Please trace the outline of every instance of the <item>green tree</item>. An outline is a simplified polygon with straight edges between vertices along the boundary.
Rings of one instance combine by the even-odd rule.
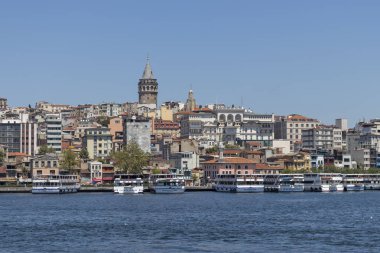
[[[88,160],[89,158],[89,154],[87,149],[86,148],[82,148],[80,152],[79,153],[79,157],[83,160]]]
[[[109,118],[106,116],[100,116],[96,118],[96,121],[99,125],[100,124],[104,127],[108,127],[108,126],[110,122],[110,118]]]
[[[240,146],[236,145],[226,144],[225,147],[225,149],[240,149]]]
[[[79,163],[78,156],[70,149],[64,150],[62,158],[60,162],[60,167],[65,170],[69,172],[71,174],[76,170],[78,170]]]
[[[5,157],[5,152],[2,150],[0,150],[0,165],[1,167],[4,163]]]
[[[215,147],[207,148],[206,150],[206,154],[217,153],[218,151],[218,147],[214,146]]]
[[[154,174],[161,174],[162,173],[160,169],[158,168],[154,168],[151,173]]]
[[[115,164],[123,173],[134,174],[142,174],[144,166],[148,165],[149,158],[149,154],[145,153],[134,140],[128,142],[128,143],[122,151],[116,152],[111,155],[112,158]]]
[[[39,152],[37,153],[41,154],[54,153],[55,153],[55,150],[51,147],[46,146],[48,145],[43,145],[39,148]]]

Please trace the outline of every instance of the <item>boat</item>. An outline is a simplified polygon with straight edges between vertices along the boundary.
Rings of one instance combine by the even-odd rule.
[[[215,183],[215,190],[218,192],[224,192],[245,193],[255,193],[264,192],[264,176],[260,174],[243,175],[223,174],[218,174]]]
[[[364,191],[364,175],[360,174],[346,174],[343,179],[344,189],[347,191]]]
[[[278,192],[303,192],[304,190],[304,176],[301,174],[291,174],[287,175],[279,175],[278,182],[277,180],[278,188]]]
[[[32,193],[41,194],[46,194],[50,193],[54,194],[69,193],[73,193],[77,192],[80,188],[79,177],[76,175],[39,175],[34,177],[32,181]]]
[[[115,175],[114,184],[114,191],[115,193],[124,194],[136,194],[143,193],[143,181],[140,175],[132,174],[117,174],[119,175]]]
[[[264,190],[267,192],[278,192],[279,188],[278,179],[279,181],[279,174],[266,174],[264,178]]]
[[[316,173],[307,173],[305,174],[304,175],[304,181],[303,179],[304,187],[304,191],[318,192],[322,191],[321,179],[320,174]]]
[[[339,174],[332,174],[326,173],[322,173],[320,174],[321,180],[321,191],[324,192],[340,192],[344,191],[343,181],[343,177]]]
[[[155,174],[150,176],[149,181],[149,188],[151,192],[159,194],[184,193],[185,189],[185,182],[184,177],[183,175],[173,174]]]
[[[364,182],[364,189],[367,190],[380,190],[380,174],[366,174],[362,177],[364,177],[363,184]]]

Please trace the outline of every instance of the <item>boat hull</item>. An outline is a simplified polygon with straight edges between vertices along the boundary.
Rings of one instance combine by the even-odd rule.
[[[278,192],[303,192],[304,190],[304,186],[302,185],[280,185],[278,189]]]
[[[346,191],[364,191],[364,187],[365,189],[364,185],[357,185],[353,184],[349,184],[347,185],[346,186]]]
[[[160,194],[178,194],[186,192],[185,191],[185,187],[183,186],[174,187],[176,186],[171,186],[169,187],[155,187],[151,188],[151,190],[153,193]]]
[[[259,193],[264,192],[264,185],[260,185],[256,186],[239,186],[235,188],[235,192],[238,193]]]
[[[136,186],[132,187],[124,186],[116,186],[114,187],[114,191],[115,193],[124,194],[138,194],[143,193],[143,186]]]
[[[78,189],[76,188],[69,188],[51,187],[33,187],[32,189],[32,193],[35,194],[57,194],[70,193],[74,193],[78,192]]]

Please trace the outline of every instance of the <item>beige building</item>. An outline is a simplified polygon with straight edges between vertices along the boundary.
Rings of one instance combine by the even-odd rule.
[[[112,136],[110,132],[109,128],[91,128],[85,130],[85,134],[84,138],[83,145],[87,149],[89,156],[90,159],[101,158],[109,156],[112,150]]]
[[[317,127],[321,123],[317,120],[300,115],[296,114],[293,114],[285,117],[278,117],[275,121],[274,131],[275,139],[284,139],[290,141],[290,151],[292,152],[297,151],[294,144],[302,142],[302,131],[308,129]]]
[[[59,158],[57,154],[45,154],[43,155],[39,155],[32,158],[30,162],[32,169],[32,176],[34,177],[40,175],[59,175],[60,170],[59,167]]]
[[[108,127],[110,129],[110,133],[112,136],[112,140],[114,141],[118,139],[117,137],[120,136],[122,136],[123,132],[123,127],[122,118],[120,117],[114,117],[116,118],[111,118]]]

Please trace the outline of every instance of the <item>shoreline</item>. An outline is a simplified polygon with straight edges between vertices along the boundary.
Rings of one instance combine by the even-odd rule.
[[[3,193],[31,193],[32,187],[17,186],[13,186],[5,187],[7,186],[3,187],[0,187],[0,194]],[[81,187],[81,188],[78,192],[90,193],[99,192],[113,192],[113,186],[105,186],[101,187]],[[196,192],[211,191],[215,191],[215,190],[209,187],[186,187],[185,190],[187,192]],[[149,192],[149,189],[144,189],[144,192]]]

